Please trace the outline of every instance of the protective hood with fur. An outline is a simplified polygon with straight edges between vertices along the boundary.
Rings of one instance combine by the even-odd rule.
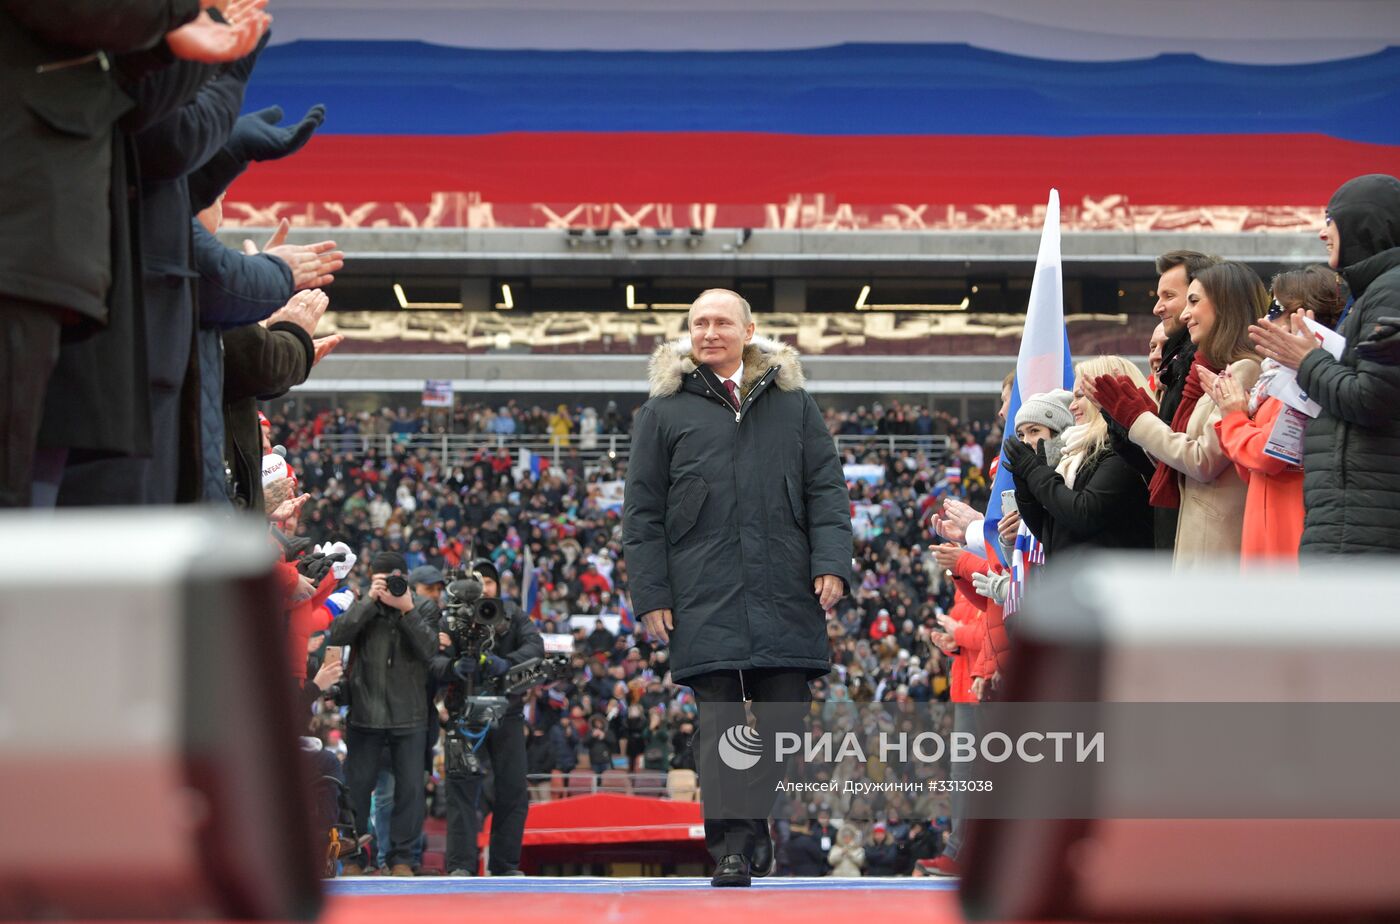
[[[795,391],[805,387],[805,378],[797,351],[791,346],[766,338],[756,336],[743,351],[744,377],[739,390],[744,394],[773,367],[779,368],[774,383],[781,391]],[[687,337],[658,346],[651,356],[648,372],[650,397],[673,395],[679,391],[684,376],[694,372],[700,365],[692,350],[691,338]]]

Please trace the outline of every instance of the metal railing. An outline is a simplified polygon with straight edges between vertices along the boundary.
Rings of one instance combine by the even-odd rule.
[[[555,437],[540,435],[442,434],[324,434],[315,438],[312,444],[316,449],[329,452],[368,455],[372,450],[382,457],[425,451],[449,462],[469,459],[481,451],[493,455],[505,448],[517,462],[519,449],[548,459],[552,466],[558,467],[567,461],[580,461],[586,466],[594,466],[605,460],[626,462],[630,448],[630,435],[609,434],[588,438],[571,435],[566,442]],[[950,455],[952,447],[948,436],[841,435],[834,438],[839,452],[853,451],[859,458],[866,453],[883,450],[892,453],[925,453],[931,461],[941,461]]]
[[[693,775],[687,780],[678,781],[670,774],[660,771],[638,771],[610,770],[600,775],[584,768],[566,772],[558,771],[548,774],[531,774],[527,776],[531,802],[548,802],[576,796],[604,793],[632,795],[650,798],[695,801],[698,797],[698,786]]]

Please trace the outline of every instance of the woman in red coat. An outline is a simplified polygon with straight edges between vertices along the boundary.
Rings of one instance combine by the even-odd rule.
[[[1213,376],[1202,371],[1202,384],[1212,396],[1223,415],[1215,425],[1221,447],[1247,485],[1241,551],[1242,568],[1260,564],[1296,563],[1304,521],[1303,469],[1265,451],[1274,427],[1288,409],[1284,403],[1268,394],[1273,379],[1284,369],[1272,360],[1265,360],[1259,380],[1248,393],[1228,375]],[[1277,275],[1271,283],[1276,310],[1288,315],[1301,311],[1327,327],[1334,327],[1345,303],[1341,280],[1331,268],[1318,265]]]

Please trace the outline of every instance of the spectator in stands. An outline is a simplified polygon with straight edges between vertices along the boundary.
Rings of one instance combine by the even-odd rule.
[[[1374,173],[1347,181],[1331,197],[1321,235],[1327,246],[1329,266],[1342,272],[1354,300],[1338,324],[1347,345],[1340,361],[1319,347],[1295,314],[1288,324],[1263,321],[1250,330],[1263,355],[1297,371],[1299,385],[1323,410],[1308,426],[1304,441],[1304,496],[1306,516],[1299,552],[1318,555],[1364,552],[1393,553],[1400,551],[1400,415],[1400,367],[1383,361],[1383,351],[1362,348],[1365,339],[1386,333],[1386,321],[1400,315],[1400,179]]]
[[[1084,388],[1100,375],[1123,375],[1141,389],[1147,384],[1136,366],[1119,356],[1102,356],[1076,365],[1075,391],[1069,408],[1074,424],[1064,430],[1063,446],[1058,463],[1051,465],[1044,453],[1019,440],[1008,441],[1004,450],[1015,481],[1017,507],[1028,528],[1044,545],[1048,560],[1075,546],[1087,545],[1113,549],[1152,549],[1152,514],[1148,504],[1148,484],[1143,475],[1108,446],[1107,422]]]
[[[1127,376],[1098,376],[1088,391],[1093,401],[1129,432],[1129,438],[1159,461],[1148,491],[1154,507],[1180,507],[1174,555],[1175,566],[1183,568],[1239,558],[1246,488],[1221,448],[1215,426],[1222,413],[1192,368],[1170,425],[1154,415],[1154,400]],[[1180,316],[1196,349],[1193,364],[1214,373],[1225,371],[1245,388],[1251,388],[1259,376],[1260,364],[1247,335],[1252,322],[1263,316],[1271,299],[1254,271],[1243,263],[1223,262],[1202,270],[1188,288],[1188,306]]]
[[[1301,431],[1303,415],[1269,394],[1272,382],[1287,370],[1273,359],[1264,359],[1259,380],[1248,392],[1230,377],[1199,373],[1223,415],[1217,425],[1221,446],[1247,484],[1241,554],[1242,564],[1296,562],[1304,523],[1303,472],[1301,465],[1290,464],[1275,452],[1266,451],[1280,415],[1295,414]],[[1326,327],[1333,327],[1345,305],[1338,275],[1330,267],[1315,266],[1276,275],[1272,284],[1275,311],[1282,317],[1301,312]]]
[[[824,877],[830,869],[827,859],[828,850],[824,850],[812,827],[805,808],[796,805],[793,810],[793,817],[789,827],[789,835],[783,847],[783,871],[788,875],[802,877]]]
[[[897,842],[890,836],[887,826],[884,822],[877,822],[872,826],[870,840],[865,846],[865,875],[883,877],[896,876],[899,872],[899,855]]]
[[[836,832],[836,842],[828,852],[828,862],[831,867],[830,875],[834,877],[851,878],[862,877],[866,859],[865,849],[861,845],[860,833],[853,824],[846,823]]]

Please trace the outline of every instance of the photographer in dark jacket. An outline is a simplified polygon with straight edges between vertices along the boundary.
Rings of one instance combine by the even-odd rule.
[[[478,746],[488,754],[494,780],[493,821],[491,833],[489,861],[491,875],[519,875],[520,854],[529,801],[523,697],[515,693],[504,716],[495,723]],[[449,764],[447,771],[447,822],[446,866],[450,875],[475,875],[478,866],[477,843],[484,776],[468,774]],[[507,600],[505,608],[509,621],[475,667],[479,681],[499,678],[516,665],[544,655],[543,641],[535,625],[515,603]],[[442,684],[453,683],[459,679],[452,667],[460,655],[451,644],[434,659],[433,672]],[[471,566],[482,579],[483,597],[493,598],[499,595],[499,575],[493,563],[482,558]]]
[[[438,645],[432,600],[413,598],[403,575],[409,570],[402,555],[395,552],[378,552],[371,561],[372,584],[368,595],[334,621],[328,634],[328,644],[352,646],[347,672],[351,706],[346,733],[346,773],[357,836],[369,832],[370,799],[375,783],[381,750],[388,745],[397,791],[404,796],[395,800],[387,858],[395,876],[411,876],[413,848],[420,835],[424,818],[423,780],[427,706],[425,695],[429,666]],[[363,868],[348,864],[346,875],[363,875]]]

